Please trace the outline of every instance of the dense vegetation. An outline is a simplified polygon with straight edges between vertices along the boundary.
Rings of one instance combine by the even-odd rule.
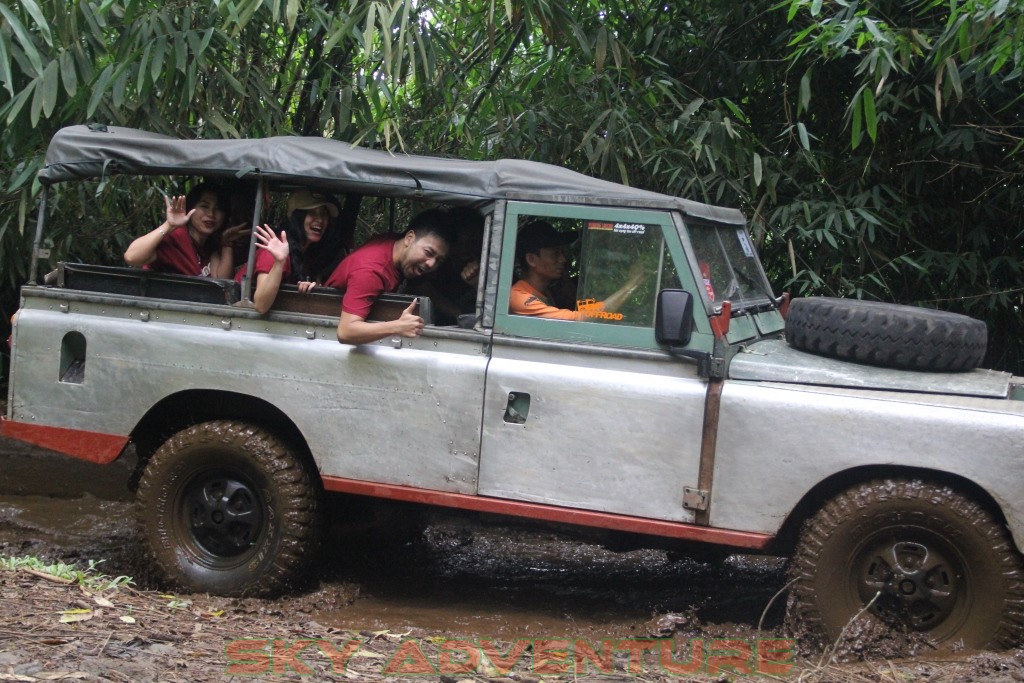
[[[522,157],[568,165],[584,173],[745,210],[776,290],[880,299],[966,312],[990,324],[990,364],[1024,375],[1024,257],[1022,75],[1024,64],[1024,0],[694,0],[687,2],[604,0],[213,0],[19,0],[0,5],[0,261],[7,319],[14,290],[26,277],[36,194],[33,179],[52,131],[67,124],[98,120],[186,137],[320,135],[386,148],[470,158]],[[127,234],[152,221],[157,198],[112,183],[98,193],[124,220],[99,222],[91,190],[66,188],[54,196],[54,256],[116,262]]]

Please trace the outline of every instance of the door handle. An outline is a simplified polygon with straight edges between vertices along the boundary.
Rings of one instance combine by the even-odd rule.
[[[514,424],[525,424],[527,418],[529,413],[530,403],[530,395],[527,393],[515,392],[509,392],[503,419],[505,423]]]

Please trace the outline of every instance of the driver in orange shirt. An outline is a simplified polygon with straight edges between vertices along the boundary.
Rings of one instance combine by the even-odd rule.
[[[633,274],[624,286],[601,302],[589,303],[582,311],[555,307],[550,287],[565,275],[567,260],[564,248],[576,240],[578,236],[573,232],[559,232],[548,222],[536,219],[521,228],[517,237],[516,255],[523,276],[510,289],[510,312],[514,314],[565,320],[583,320],[609,318],[611,314],[618,310],[643,279],[644,274],[638,271]]]

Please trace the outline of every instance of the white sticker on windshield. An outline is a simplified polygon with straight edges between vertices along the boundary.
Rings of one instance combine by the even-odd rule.
[[[638,224],[616,223],[613,230],[615,233],[626,234],[644,235],[646,231],[646,226],[642,224]]]
[[[744,229],[737,229],[737,237],[741,247],[746,257],[750,258],[754,258],[754,252],[747,235]]]

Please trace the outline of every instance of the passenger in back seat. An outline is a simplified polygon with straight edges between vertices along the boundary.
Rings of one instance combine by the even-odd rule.
[[[234,242],[250,233],[245,224],[224,228],[229,199],[221,188],[204,182],[192,188],[186,196],[165,197],[166,220],[154,230],[134,240],[123,255],[128,265],[142,267],[158,272],[217,278],[231,278],[234,270]]]
[[[404,235],[388,234],[375,237],[346,257],[324,285],[344,290],[337,335],[340,342],[351,344],[369,343],[390,336],[417,337],[424,325],[423,319],[415,313],[417,301],[409,305],[398,320],[369,323],[366,319],[377,297],[382,293],[395,291],[403,279],[423,276],[436,270],[446,257],[455,238],[447,213],[440,209],[430,209],[416,215],[410,223],[410,228]]]
[[[337,202],[332,195],[303,189],[292,193],[288,202],[288,225],[278,234],[267,225],[257,227],[256,236],[258,249],[254,267],[256,282],[253,298],[254,306],[259,313],[266,313],[272,306],[282,283],[296,284],[302,293],[310,291],[325,281],[349,250],[350,234],[335,223],[341,212]],[[234,278],[240,282],[246,271],[243,266]],[[357,200],[349,198],[346,203]]]

